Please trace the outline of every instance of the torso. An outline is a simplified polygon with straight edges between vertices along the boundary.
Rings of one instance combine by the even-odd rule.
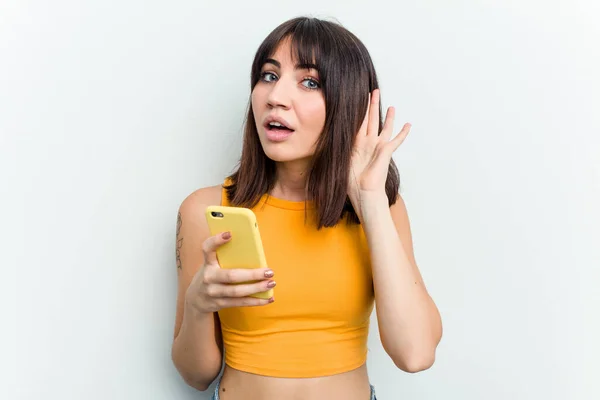
[[[225,365],[224,372],[220,383],[219,392],[220,400],[279,400],[283,399],[296,400],[334,400],[338,399],[351,400],[365,400],[370,399],[370,387],[366,363],[350,371],[320,377],[298,378],[284,378],[261,375],[242,371],[234,368],[229,365]],[[211,205],[217,205],[222,204],[222,185],[211,187]]]
[[[311,378],[277,378],[252,374],[236,370],[226,365],[219,389],[220,400],[336,400],[370,400],[370,387],[366,364],[355,370],[325,377]]]

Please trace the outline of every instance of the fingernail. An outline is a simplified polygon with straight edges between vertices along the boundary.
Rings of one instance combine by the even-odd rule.
[[[222,238],[225,240],[227,240],[231,238],[231,233],[229,232],[225,232],[222,234]]]
[[[274,297],[272,297],[268,299],[269,304],[270,303],[274,302]]]
[[[270,278],[274,276],[274,272],[271,270],[267,270],[266,272],[265,270],[264,276],[268,278]]]
[[[268,288],[272,288],[276,286],[276,282],[274,281],[269,281],[267,285]]]

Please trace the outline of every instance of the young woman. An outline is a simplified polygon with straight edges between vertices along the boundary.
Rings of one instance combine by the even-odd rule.
[[[367,344],[370,317],[375,301],[381,344],[398,368],[410,373],[431,367],[442,332],[440,315],[426,289],[414,259],[409,222],[405,205],[399,194],[399,175],[391,157],[409,132],[409,123],[393,137],[394,108],[390,107],[383,124],[377,78],[371,58],[359,39],[338,24],[313,18],[296,18],[284,23],[271,32],[258,49],[251,70],[251,98],[239,168],[221,185],[199,189],[186,198],[180,206],[177,229],[177,259],[179,287],[172,357],[176,367],[188,384],[204,392],[220,373],[224,352],[225,368],[212,399],[225,400],[331,399],[358,400],[376,399],[366,370]],[[227,205],[251,208],[256,213],[269,269],[226,270],[219,267],[214,251],[232,238],[229,231],[210,237],[203,211],[209,205]],[[275,287],[274,298],[263,300],[248,296]]]

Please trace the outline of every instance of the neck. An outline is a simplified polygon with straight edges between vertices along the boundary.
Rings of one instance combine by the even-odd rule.
[[[309,165],[306,161],[297,160],[293,162],[277,163],[276,166],[276,182],[270,194],[274,197],[290,201],[304,201],[306,197],[307,173]]]

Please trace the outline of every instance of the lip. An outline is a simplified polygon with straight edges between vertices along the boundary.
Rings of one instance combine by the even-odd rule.
[[[268,129],[271,122],[277,122],[285,126],[293,131],[295,130],[286,120],[276,115],[269,115],[265,120],[263,124],[264,127]]]
[[[280,142],[285,140],[295,132],[295,129],[284,119],[276,115],[270,115],[264,120],[263,127],[265,128],[266,136],[268,140],[276,142]],[[277,122],[292,130],[289,131],[285,130],[281,130],[271,129],[269,125],[272,122]]]

